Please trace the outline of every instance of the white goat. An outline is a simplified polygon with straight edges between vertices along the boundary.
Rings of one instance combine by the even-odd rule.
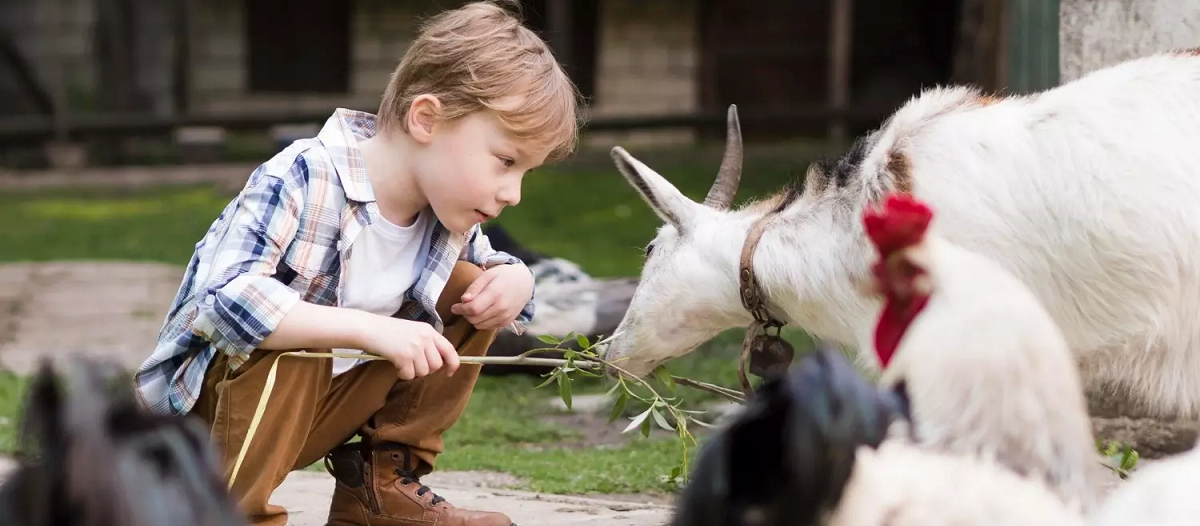
[[[617,146],[612,153],[619,170],[665,222],[650,245],[638,290],[605,356],[634,374],[648,374],[658,364],[687,353],[722,330],[747,325],[753,320],[739,300],[739,255],[751,226],[766,215],[773,215],[753,256],[753,267],[772,314],[826,340],[857,347],[864,365],[876,367],[871,334],[881,303],[854,286],[865,277],[874,254],[861,229],[862,212],[888,191],[910,192],[939,211],[930,232],[992,260],[1027,284],[1059,325],[1079,363],[1084,384],[1093,389],[1110,382],[1122,385],[1152,414],[1189,417],[1200,414],[1200,186],[1200,156],[1192,150],[1200,141],[1200,55],[1175,51],[1126,62],[1036,95],[997,98],[963,87],[930,89],[904,105],[877,131],[859,140],[839,162],[813,165],[804,180],[739,210],[728,210],[742,172],[740,133],[732,107],[726,158],[704,205],[690,200],[664,178]]]

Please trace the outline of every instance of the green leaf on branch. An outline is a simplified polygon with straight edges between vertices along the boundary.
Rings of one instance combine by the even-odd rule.
[[[561,375],[556,371],[555,371],[548,375],[547,379],[543,382],[535,387],[535,389],[544,387],[557,379]]]
[[[631,419],[631,423],[621,432],[623,433],[628,432],[636,428],[644,422],[645,422],[653,408],[650,408],[645,411],[637,415]]]
[[[581,369],[583,368],[579,369],[578,368],[579,375],[580,374],[596,378],[600,378],[603,376],[600,374],[598,374],[587,369]]]
[[[665,430],[670,431],[675,431],[675,429],[671,426],[669,424],[659,411],[653,411],[652,414],[656,423]]]
[[[571,388],[569,383],[570,381],[566,374],[559,374],[558,379],[559,393],[568,410],[572,410],[572,399]]]
[[[555,337],[551,335],[547,334],[537,335],[537,338],[544,343],[553,345],[557,345],[561,342]]]
[[[654,377],[660,382],[667,387],[669,391],[674,392],[675,388],[675,384],[674,380],[664,366],[659,365],[653,372]]]
[[[614,422],[622,413],[628,401],[628,392],[622,392],[616,402],[608,419],[608,423]]]
[[[605,397],[611,397],[617,390],[619,388],[623,387],[623,381],[619,380],[605,393]],[[623,391],[623,395],[628,391]]]

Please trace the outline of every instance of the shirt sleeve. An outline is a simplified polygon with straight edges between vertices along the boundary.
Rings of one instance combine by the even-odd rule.
[[[505,252],[497,250],[492,247],[488,238],[482,231],[479,225],[475,225],[469,234],[468,239],[459,258],[469,261],[486,269],[503,264],[515,264],[525,266],[519,258]],[[523,334],[526,325],[532,321],[534,314],[534,297],[536,297],[536,285],[534,292],[517,317],[507,328],[515,334]]]
[[[249,355],[277,326],[287,313],[300,299],[300,293],[272,277],[297,231],[303,196],[292,190],[284,178],[266,173],[261,166],[251,175],[251,180],[232,209],[223,236],[217,243],[208,276],[198,288],[198,294],[202,294],[193,328],[195,333],[211,341],[217,349],[229,355],[234,363],[243,363]],[[303,162],[298,160],[292,167],[292,171],[305,169]]]

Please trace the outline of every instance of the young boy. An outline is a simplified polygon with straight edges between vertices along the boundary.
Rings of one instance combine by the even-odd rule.
[[[445,432],[461,416],[479,372],[478,365],[459,366],[459,355],[482,356],[501,327],[520,332],[532,316],[533,278],[519,259],[492,249],[478,226],[519,202],[522,177],[537,165],[564,157],[575,146],[577,92],[545,44],[515,16],[491,3],[474,3],[427,20],[391,77],[377,115],[338,109],[315,138],[299,140],[255,170],[240,195],[229,204],[197,246],[154,351],[134,378],[143,404],[155,413],[196,415],[210,427],[227,478],[231,475],[272,364],[286,350],[366,352],[387,358],[381,361],[284,356],[278,363],[274,388],[232,487],[241,509],[258,525],[285,525],[288,513],[267,500],[288,473],[322,459],[337,481],[328,517],[331,525],[384,525],[507,526],[512,522],[504,514],[456,509],[417,480],[433,469]]]

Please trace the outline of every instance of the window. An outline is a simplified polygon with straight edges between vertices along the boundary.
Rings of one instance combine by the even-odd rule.
[[[246,0],[245,7],[247,54],[248,88],[250,92],[302,93],[347,93],[350,88],[350,67],[351,49],[350,18],[353,2],[329,1],[304,4],[282,0]]]

